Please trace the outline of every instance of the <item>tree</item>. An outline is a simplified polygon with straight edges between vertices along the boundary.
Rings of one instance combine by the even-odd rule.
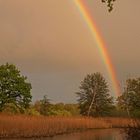
[[[29,107],[29,103],[30,103],[32,98],[31,93],[31,84],[27,82],[26,83],[27,77],[21,75],[19,70],[17,69],[15,65],[10,64],[6,63],[8,64],[2,65],[0,67],[0,111],[4,110],[4,108],[7,104],[11,104],[15,105],[21,110]]]
[[[113,106],[113,98],[109,95],[109,91],[107,83],[105,80],[105,78],[99,73],[96,73],[92,74],[88,74],[81,83],[80,87],[80,91],[76,93],[78,95],[78,99],[79,107],[81,111],[80,113],[83,115],[90,116],[103,116],[109,114],[110,111]]]
[[[135,115],[135,113],[137,114],[140,109],[140,78],[136,78],[134,79],[128,79],[126,82],[126,88],[125,86],[124,91],[122,95],[123,96],[118,97],[118,105],[120,108],[120,109],[128,111],[127,112],[129,117],[130,116]]]
[[[45,116],[49,115],[49,111],[51,104],[50,106],[50,101],[47,96],[48,95],[45,95],[42,100],[38,101],[35,103],[34,107],[41,115],[45,115]]]

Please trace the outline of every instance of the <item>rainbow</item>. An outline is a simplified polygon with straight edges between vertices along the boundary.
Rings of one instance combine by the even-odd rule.
[[[105,44],[98,30],[94,20],[93,19],[92,15],[91,17],[89,10],[88,12],[88,7],[86,5],[83,1],[84,0],[74,0],[75,5],[77,6],[81,14],[86,22],[88,27],[90,30],[92,35],[95,39],[97,44],[98,49],[102,57],[107,70],[109,74],[109,76],[111,80],[113,88],[114,91],[116,96],[120,96],[121,92],[117,78],[114,66],[113,65],[107,49]]]

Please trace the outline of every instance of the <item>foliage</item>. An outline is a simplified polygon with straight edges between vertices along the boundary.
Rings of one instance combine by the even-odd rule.
[[[137,109],[133,110],[133,117],[138,118],[140,117],[140,109]]]
[[[40,114],[44,115],[48,115],[48,109],[50,104],[50,100],[48,99],[46,95],[45,95],[43,99],[41,101],[40,99],[41,106],[40,110]]]
[[[50,100],[48,99],[46,95],[45,95],[42,100],[36,102],[34,106],[34,107],[36,110],[37,111],[42,115],[43,115],[47,116],[49,113],[50,104]]]
[[[63,116],[67,117],[65,116],[69,117],[67,116],[72,116],[70,112],[66,110],[62,109],[64,110],[57,109],[53,107],[52,107],[49,112],[48,111],[49,116]]]
[[[51,104],[50,101],[48,105],[42,105],[42,102],[41,101],[37,101],[34,106],[34,109],[39,112],[40,112],[41,115],[54,116],[77,116],[79,115],[79,111],[78,106],[77,104],[65,104],[63,103]]]
[[[36,112],[36,109],[32,107],[31,107],[27,109],[26,108],[25,113],[26,115],[37,116],[41,115],[40,114],[37,110]]]
[[[76,116],[80,115],[80,112],[78,104],[65,104],[64,109],[71,113],[72,116]]]
[[[8,64],[2,65],[0,67],[0,111],[4,110],[4,107],[8,104],[13,104],[19,108],[21,110],[25,108],[28,108],[31,101],[32,96],[31,95],[30,90],[31,92],[31,84],[27,82],[26,83],[27,77],[21,75],[19,70],[17,69],[15,65],[10,64],[6,63]]]
[[[101,0],[102,2],[107,4],[108,10],[110,13],[113,9],[113,3],[117,0]]]
[[[140,99],[140,78],[132,78],[134,79],[129,79],[126,81],[126,85],[124,89],[124,91],[122,95],[123,96],[118,97],[118,106],[120,110],[125,111],[126,111],[129,117],[135,117],[139,118],[140,116],[140,101],[139,103]],[[128,125],[128,127],[124,130],[126,134],[126,139],[129,140],[136,140],[140,139],[140,124],[139,120],[132,120],[134,121],[130,123],[133,123],[133,126]]]
[[[57,103],[58,104],[51,105],[50,109],[49,112],[50,110],[49,114],[55,116],[78,116],[79,115],[79,111],[78,106],[77,104],[71,104]]]
[[[140,78],[135,78],[137,79],[128,79],[126,82],[126,86],[124,90],[124,92],[122,96],[118,97],[118,105],[122,110],[126,110],[129,116],[134,117],[137,113],[137,115],[140,113],[138,113],[140,109]]]
[[[113,107],[113,98],[109,95],[109,91],[107,83],[105,80],[105,78],[99,73],[95,73],[93,74],[87,75],[81,83],[80,87],[80,91],[76,93],[78,97],[78,101],[80,109],[80,113],[83,115],[92,116],[101,116],[108,115]]]
[[[19,108],[14,104],[12,103],[8,103],[4,105],[4,109],[2,111],[3,113],[8,114],[19,114],[20,112]]]
[[[140,140],[140,121],[138,120],[133,120],[133,126],[128,125],[130,126],[125,129],[123,130],[125,130],[126,138],[128,140]]]

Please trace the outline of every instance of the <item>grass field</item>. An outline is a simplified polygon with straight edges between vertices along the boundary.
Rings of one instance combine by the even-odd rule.
[[[31,116],[15,115],[17,116],[11,115],[0,115],[0,137],[3,138],[22,137],[43,137],[52,136],[60,134],[68,133],[85,130],[89,129],[110,128],[122,128],[126,127],[131,124],[131,121],[129,119],[125,118],[94,118],[74,117],[55,117]]]

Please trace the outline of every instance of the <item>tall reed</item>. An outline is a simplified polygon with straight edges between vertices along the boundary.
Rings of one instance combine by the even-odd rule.
[[[17,137],[42,137],[53,136],[58,134],[69,133],[77,131],[85,130],[90,129],[108,128],[117,127],[126,127],[129,123],[130,125],[130,121],[129,119],[117,118],[96,118],[76,117],[51,117],[37,116],[33,116],[15,115],[0,115],[0,137],[6,138]]]

